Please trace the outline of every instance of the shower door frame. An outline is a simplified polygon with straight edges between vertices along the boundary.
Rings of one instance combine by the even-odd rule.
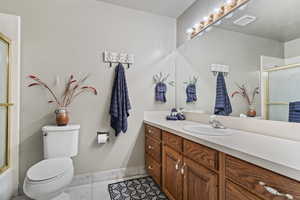
[[[10,168],[11,162],[10,157],[11,151],[10,146],[11,140],[10,142],[11,134],[11,108],[13,105],[11,102],[11,40],[6,36],[0,32],[0,40],[5,43],[6,43],[8,47],[7,52],[7,57],[8,55],[7,62],[7,75],[6,79],[7,83],[7,93],[6,102],[0,102],[0,107],[5,107],[6,109],[6,128],[5,126],[6,132],[6,148],[5,146],[6,151],[5,164],[2,166],[0,166],[0,174],[1,174]]]

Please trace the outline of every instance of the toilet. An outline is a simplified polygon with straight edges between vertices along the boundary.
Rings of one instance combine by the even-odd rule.
[[[23,188],[25,194],[32,199],[37,200],[70,200],[69,195],[63,192],[70,183],[71,183],[74,173],[73,161],[70,159],[78,154],[78,144],[80,125],[69,125],[67,126],[46,126],[42,128],[43,139],[44,155],[44,160],[37,163],[28,169],[26,176],[24,181]]]

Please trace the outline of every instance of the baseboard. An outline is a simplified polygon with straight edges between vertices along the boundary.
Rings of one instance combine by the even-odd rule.
[[[109,180],[120,179],[129,177],[133,176],[144,175],[146,174],[146,170],[145,170],[144,166],[142,167],[134,167],[115,169],[109,170],[96,172],[94,173],[87,173],[85,174],[75,175],[70,185],[70,187],[71,187],[99,182]]]

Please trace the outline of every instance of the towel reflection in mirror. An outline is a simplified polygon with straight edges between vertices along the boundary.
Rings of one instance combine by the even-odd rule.
[[[194,76],[191,78],[189,78],[189,81],[185,81],[184,84],[187,84],[186,89],[186,98],[187,96],[186,101],[188,103],[195,103],[197,100],[197,88],[196,90],[197,82],[199,77]]]
[[[167,101],[166,96],[167,90],[167,86],[166,82],[170,85],[174,87],[176,82],[172,81],[167,82],[170,75],[171,74],[164,75],[161,71],[160,73],[153,76],[153,78],[155,85],[155,101],[163,103],[166,103]]]

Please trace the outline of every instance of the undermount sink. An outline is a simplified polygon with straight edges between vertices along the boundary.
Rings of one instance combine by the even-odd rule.
[[[225,136],[234,135],[233,130],[227,129],[217,129],[212,127],[208,125],[187,125],[182,128],[185,130],[194,133],[202,135],[215,136]]]

